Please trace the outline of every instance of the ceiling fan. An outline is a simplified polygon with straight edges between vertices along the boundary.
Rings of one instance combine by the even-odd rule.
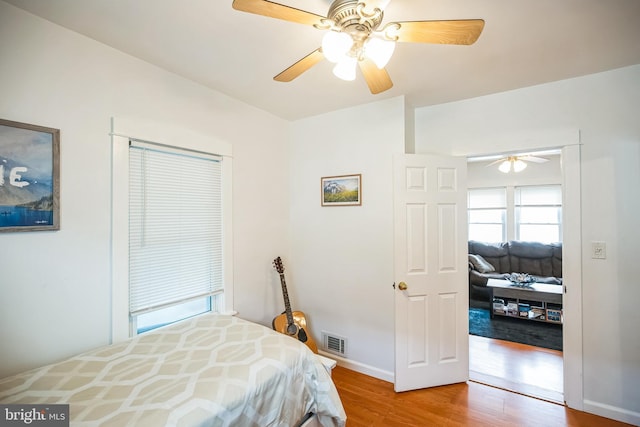
[[[326,17],[285,5],[266,0],[233,0],[233,8],[237,10],[269,17],[313,26],[320,30],[327,30],[321,46],[274,77],[275,81],[286,82],[291,81],[325,58],[336,64],[333,71],[336,76],[345,80],[355,80],[356,64],[360,69],[372,94],[380,93],[391,88],[393,83],[384,67],[393,53],[396,42],[407,42],[470,45],[477,40],[484,27],[484,21],[480,19],[390,22],[381,27],[384,15],[384,9],[391,0],[334,0],[329,9]]]
[[[506,173],[510,172],[512,170],[515,172],[519,172],[523,170],[527,167],[527,162],[542,163],[549,161],[549,159],[541,157],[530,155],[523,155],[519,156],[515,155],[511,156],[503,157],[487,165],[487,167],[497,164],[500,164],[498,168],[501,172]]]

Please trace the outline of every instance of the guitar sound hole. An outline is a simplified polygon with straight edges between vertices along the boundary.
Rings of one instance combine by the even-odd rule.
[[[287,328],[287,333],[290,335],[294,335],[296,334],[298,329],[296,325],[294,324],[289,324]]]

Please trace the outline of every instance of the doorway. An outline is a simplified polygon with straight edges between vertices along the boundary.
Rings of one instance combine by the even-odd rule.
[[[581,274],[582,270],[581,235],[581,188],[579,131],[573,132],[562,132],[562,138],[553,138],[563,142],[555,146],[562,146],[561,150],[562,154],[563,222],[562,238],[563,244],[563,302],[564,312],[563,335],[563,395],[565,403],[568,407],[579,410],[583,410],[584,404],[582,369],[583,362],[582,345],[582,285]],[[466,371],[468,380],[468,361],[469,339],[468,334],[462,337],[466,342],[459,350],[466,360]],[[464,318],[463,322],[468,323],[468,313],[463,312]],[[407,177],[401,174],[396,182],[401,182]],[[463,278],[463,282],[468,290],[468,278]],[[464,173],[464,188],[466,188],[466,167]],[[462,228],[461,233],[464,241],[466,234]],[[571,292],[566,293],[567,285],[570,285]],[[462,225],[466,222],[464,218],[458,224]],[[468,309],[468,300],[463,306]],[[401,229],[396,221],[395,227]],[[462,267],[467,275],[466,266]],[[540,144],[541,150],[546,146]]]
[[[563,195],[568,190],[563,184],[568,183],[570,188],[579,188],[579,151],[579,147],[567,148],[560,150],[548,150],[524,153],[509,153],[470,159],[468,171],[468,188],[510,188],[509,195],[503,199],[505,205],[498,209],[486,209],[475,213],[486,214],[501,211],[502,215],[493,215],[495,223],[491,223],[491,215],[475,215],[480,218],[484,218],[485,224],[473,224],[473,209],[470,209],[470,240],[479,240],[483,229],[493,232],[492,241],[528,240],[532,241],[545,234],[537,231],[534,237],[522,233],[518,209],[514,209],[513,187],[556,185],[563,186]],[[530,345],[526,345],[489,337],[469,335],[470,379],[479,382],[559,403],[564,403],[565,379],[563,352]],[[559,223],[555,237],[551,234],[551,238],[559,237],[556,241],[564,241],[568,236],[570,247],[579,247],[579,234],[574,227],[569,227],[569,232],[564,234],[562,225],[569,212],[579,211],[579,196],[576,204],[575,197],[562,198],[563,202],[568,200],[569,206],[558,211]],[[569,168],[562,166],[561,155],[566,152],[569,157]],[[517,323],[529,321],[521,319],[502,319]],[[525,163],[519,160],[528,157],[535,161]],[[488,310],[492,310],[492,302],[488,301]],[[552,224],[537,229],[552,228]],[[575,278],[575,270],[569,274]],[[553,333],[562,335],[561,330]],[[496,232],[503,234],[496,238]],[[518,166],[514,172],[515,161]]]

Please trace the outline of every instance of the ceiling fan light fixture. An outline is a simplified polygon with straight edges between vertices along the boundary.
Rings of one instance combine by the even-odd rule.
[[[322,52],[327,60],[334,63],[339,63],[351,49],[354,42],[351,36],[347,33],[335,31],[328,31],[324,36],[322,42]]]
[[[323,59],[335,63],[334,74],[344,79],[355,80],[354,69],[358,64],[371,93],[375,95],[393,88],[393,82],[384,67],[391,57],[395,45],[387,42],[429,43],[461,45],[471,45],[478,39],[484,27],[484,20],[478,19],[400,21],[388,23],[381,27],[384,19],[385,9],[391,0],[323,0],[331,3],[326,15],[321,15],[269,0],[233,0],[232,7],[236,10],[311,26],[319,30],[327,31],[319,47],[274,77],[274,81],[289,82],[296,78]],[[378,38],[381,42],[376,41],[366,42]],[[346,57],[353,58],[348,60],[342,60]]]
[[[376,37],[369,37],[366,41],[364,47],[364,55],[373,61],[379,69],[383,69],[389,61],[394,51],[396,43],[390,40],[386,40]]]
[[[512,170],[517,173],[523,171],[527,167],[527,163],[516,156],[511,156],[501,161],[498,170],[504,173],[508,173]]]
[[[356,72],[357,60],[355,57],[345,56],[333,67],[333,74],[337,77],[343,80],[347,81],[351,81],[355,80],[356,76]]]
[[[513,168],[514,172],[520,172],[526,168],[527,167],[527,163],[519,159],[517,159],[513,161]]]
[[[509,173],[511,169],[511,161],[509,160],[504,160],[499,166],[498,168],[500,172],[507,173]]]

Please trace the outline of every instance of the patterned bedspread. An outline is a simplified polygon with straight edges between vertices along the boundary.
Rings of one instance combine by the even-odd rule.
[[[298,341],[262,326],[231,316],[206,314],[143,334],[133,339],[85,353],[64,361],[0,380],[0,402],[4,404],[14,403],[33,404],[70,404],[71,426],[157,427],[164,426],[295,426],[307,412],[316,413],[322,426],[344,426],[346,416],[333,382],[316,355]]]

